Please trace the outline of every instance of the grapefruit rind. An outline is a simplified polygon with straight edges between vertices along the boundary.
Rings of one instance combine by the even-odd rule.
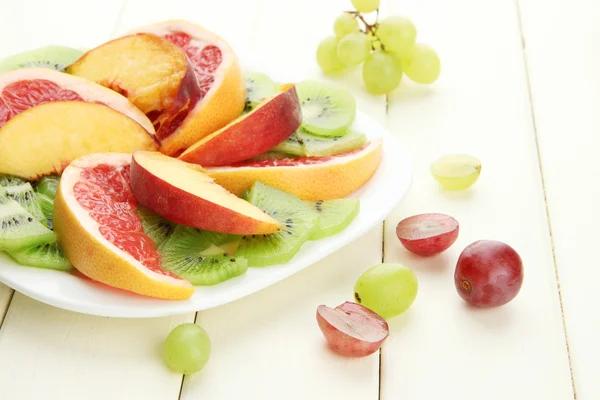
[[[77,270],[93,280],[121,289],[156,298],[180,300],[189,299],[196,290],[188,281],[151,271],[129,254],[123,251],[103,237],[99,230],[100,226],[76,200],[73,189],[75,184],[80,180],[82,170],[101,164],[120,166],[128,165],[131,161],[131,154],[105,153],[98,153],[79,158],[66,168],[62,176],[56,196],[53,223],[59,245]]]
[[[245,81],[239,61],[228,42],[216,34],[202,27],[184,20],[168,20],[157,23],[140,27],[125,34],[148,33],[163,37],[167,35],[179,32],[187,33],[194,41],[204,45],[213,45],[221,49],[222,59],[220,65],[212,74],[215,79],[211,88],[189,113],[186,118],[176,131],[162,141],[161,152],[168,155],[177,155],[195,143],[212,133],[220,129],[241,115],[245,106]]]
[[[382,138],[370,140],[363,148],[344,154],[333,156],[308,158],[306,163],[300,164],[302,159],[270,160],[266,161],[267,166],[260,166],[261,161],[254,163],[241,163],[237,165],[220,167],[206,167],[205,171],[214,178],[215,182],[234,194],[240,196],[251,187],[255,181],[259,181],[295,195],[304,200],[328,200],[346,197],[356,191],[374,175],[380,164],[382,157]]]
[[[24,68],[0,74],[0,94],[5,87],[19,81],[34,80],[45,80],[55,83],[63,89],[70,90],[76,93],[87,102],[98,102],[124,114],[138,123],[151,135],[155,134],[154,128],[147,116],[125,97],[101,85],[86,79],[60,72],[42,68]]]

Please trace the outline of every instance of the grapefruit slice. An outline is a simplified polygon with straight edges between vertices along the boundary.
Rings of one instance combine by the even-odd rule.
[[[357,190],[371,178],[376,171],[381,161],[382,155],[382,139],[378,138],[368,142],[362,147],[349,152],[327,157],[313,157],[291,158],[250,161],[219,167],[207,167],[204,171],[214,178],[215,182],[234,194],[240,196],[251,187],[255,181],[259,181],[287,192],[292,193],[302,199],[309,200],[325,200],[343,198]]]
[[[140,218],[137,212],[137,203],[131,189],[129,175],[131,159],[131,154],[109,153],[97,153],[79,158],[71,163],[63,173],[56,196],[53,223],[58,242],[67,257],[78,271],[95,281],[143,295],[166,299],[188,299],[194,293],[194,287],[188,282],[161,268],[160,257],[153,240],[144,232]]]
[[[162,143],[161,152],[170,155],[179,155],[183,151],[206,136],[220,129],[242,114],[245,104],[245,82],[239,62],[230,45],[223,39],[212,32],[192,23],[182,20],[170,20],[141,27],[127,34],[142,33],[148,33],[163,37],[182,48],[192,63],[200,88],[200,99],[182,120],[174,121],[169,128],[158,133]]]
[[[24,68],[1,74],[0,79],[0,128],[6,124],[10,119],[34,106],[55,101],[80,101],[103,104],[127,116],[135,121],[151,134],[154,135],[154,127],[148,118],[126,98],[100,85],[85,79],[44,68]]]

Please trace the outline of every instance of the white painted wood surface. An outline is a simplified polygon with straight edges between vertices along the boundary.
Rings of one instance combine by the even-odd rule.
[[[600,50],[600,3],[592,0],[521,0],[521,8],[535,117],[543,168],[558,271],[560,278],[577,395],[577,399],[600,399],[600,382],[597,377],[600,366],[600,346],[597,341],[600,334],[600,314],[595,310],[600,302],[598,259],[598,238],[600,191],[599,185],[600,167],[598,160],[600,121]]]
[[[363,92],[358,71],[336,79],[354,92],[359,108],[383,122],[414,155],[415,181],[408,197],[386,222],[383,236],[381,226],[335,254],[286,281],[228,305],[199,314],[197,320],[213,339],[213,355],[205,371],[185,379],[163,368],[159,346],[173,326],[193,319],[194,315],[148,320],[121,320],[85,316],[49,307],[15,293],[0,332],[0,399],[199,399],[412,399],[561,400],[574,398],[536,142],[517,4],[509,1],[382,0],[382,14],[405,14],[416,22],[420,39],[436,47],[442,59],[442,77],[431,89],[406,82],[389,100]],[[599,299],[594,280],[594,227],[600,223],[594,206],[600,202],[600,192],[593,183],[600,172],[594,156],[598,127],[600,47],[600,7],[592,0],[519,0],[540,150],[578,398],[583,400],[600,398],[600,387],[595,376],[599,355],[600,318],[594,312]],[[319,39],[330,33],[334,16],[350,6],[347,0],[318,1],[244,0],[151,2],[139,0],[91,2],[57,0],[10,3],[0,15],[0,33],[3,38],[0,56],[54,42],[88,48],[137,25],[170,18],[186,18],[216,31],[238,49],[277,64],[286,74],[323,79],[315,63],[314,52]],[[391,321],[392,334],[379,355],[351,361],[334,355],[325,346],[313,314],[319,304],[335,305],[351,298],[354,281],[363,270],[382,261],[382,239],[386,259],[412,266],[420,281],[419,296],[410,312]],[[455,292],[452,277],[455,260],[463,246],[482,237],[510,242],[521,254],[525,263],[525,284],[515,302],[496,310],[477,311],[466,308]],[[405,216],[423,212],[446,212],[458,218],[462,230],[458,241],[446,254],[425,260],[407,254],[395,238],[395,225]],[[429,175],[429,165],[437,156],[450,151],[472,152],[483,160],[482,179],[468,192],[450,195],[441,191]],[[13,291],[0,284],[0,320]],[[29,15],[27,24],[19,17]]]

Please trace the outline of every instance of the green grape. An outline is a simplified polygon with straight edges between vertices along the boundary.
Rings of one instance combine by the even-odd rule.
[[[390,263],[382,263],[367,270],[360,276],[356,282],[354,289],[354,295],[356,302],[370,309],[385,319],[401,314],[407,310],[413,303],[416,298],[418,290],[418,281],[416,276],[411,269],[400,264]]]
[[[192,374],[202,369],[207,363],[209,359],[211,351],[211,344],[210,339],[206,331],[199,326],[193,323],[184,323],[172,330],[165,341],[164,354],[164,359],[169,369],[175,372],[185,374]]]
[[[334,23],[334,30],[336,37],[340,39],[350,33],[354,32],[359,31],[359,26],[358,22],[354,16],[348,13],[344,13],[337,17]]]
[[[385,49],[385,50],[399,54],[402,54],[410,50],[415,43],[417,34],[415,26],[408,18],[400,16],[392,16],[382,20],[379,24],[377,31],[377,35],[380,39]]]
[[[355,32],[347,35],[339,41],[337,49],[337,55],[339,60],[345,65],[350,66],[358,65],[364,61],[370,53],[371,45],[370,39],[363,32]]]
[[[473,185],[479,178],[481,170],[481,164],[480,160],[473,156],[465,154],[449,154],[441,157],[433,163],[430,168],[431,173],[436,180],[444,189],[451,190],[463,190]]]
[[[352,0],[352,3],[356,10],[362,13],[368,13],[374,11],[378,9],[380,4],[380,0]]]
[[[339,72],[345,68],[345,65],[339,60],[337,55],[338,41],[337,37],[328,37],[323,39],[318,46],[316,53],[316,59],[318,64],[325,74],[331,74]]]
[[[368,91],[374,94],[385,94],[390,92],[396,88],[400,83],[402,76],[401,62],[397,58],[392,55],[382,51],[373,51],[364,63],[363,68],[363,79],[366,85]]]
[[[424,44],[416,43],[412,50],[408,52],[406,56],[402,58],[404,72],[409,78],[415,82],[423,84],[429,84],[434,82],[439,76],[441,67],[439,58],[435,51],[431,47]]]

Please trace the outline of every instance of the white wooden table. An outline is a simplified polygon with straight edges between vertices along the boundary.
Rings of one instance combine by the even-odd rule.
[[[441,55],[443,70],[440,80],[429,88],[407,83],[389,97],[366,95],[357,76],[338,79],[355,93],[359,108],[381,121],[409,149],[414,159],[414,183],[406,199],[385,222],[353,244],[284,282],[231,304],[197,314],[196,321],[207,329],[213,341],[213,356],[202,373],[184,378],[165,369],[158,350],[167,334],[177,324],[195,319],[195,314],[148,320],[108,319],[77,314],[46,306],[0,285],[0,400],[130,399],[159,400],[192,399],[299,399],[394,400],[398,399],[529,400],[600,400],[600,380],[596,377],[600,358],[599,268],[597,255],[600,199],[598,149],[600,142],[600,5],[596,0],[382,0],[382,14],[407,14],[417,25],[420,40],[432,44]],[[216,31],[237,48],[310,77],[322,78],[314,59],[316,43],[331,32],[333,19],[350,5],[349,0],[199,0],[3,1],[0,16],[1,56],[50,43],[92,47],[125,30],[169,18],[186,18]],[[420,293],[410,312],[391,321],[392,334],[378,355],[356,360],[343,359],[328,351],[313,316],[318,304],[336,305],[348,299],[357,275],[383,260],[406,263],[419,275]],[[459,251],[469,243],[482,237],[506,241],[519,251],[525,263],[525,281],[520,295],[508,306],[484,311],[469,310],[455,292],[452,273]],[[420,212],[446,212],[462,223],[459,241],[445,254],[425,260],[407,254],[394,235],[399,219]],[[472,153],[483,160],[482,178],[470,191],[451,195],[441,192],[429,174],[429,164],[441,154],[455,151]]]

